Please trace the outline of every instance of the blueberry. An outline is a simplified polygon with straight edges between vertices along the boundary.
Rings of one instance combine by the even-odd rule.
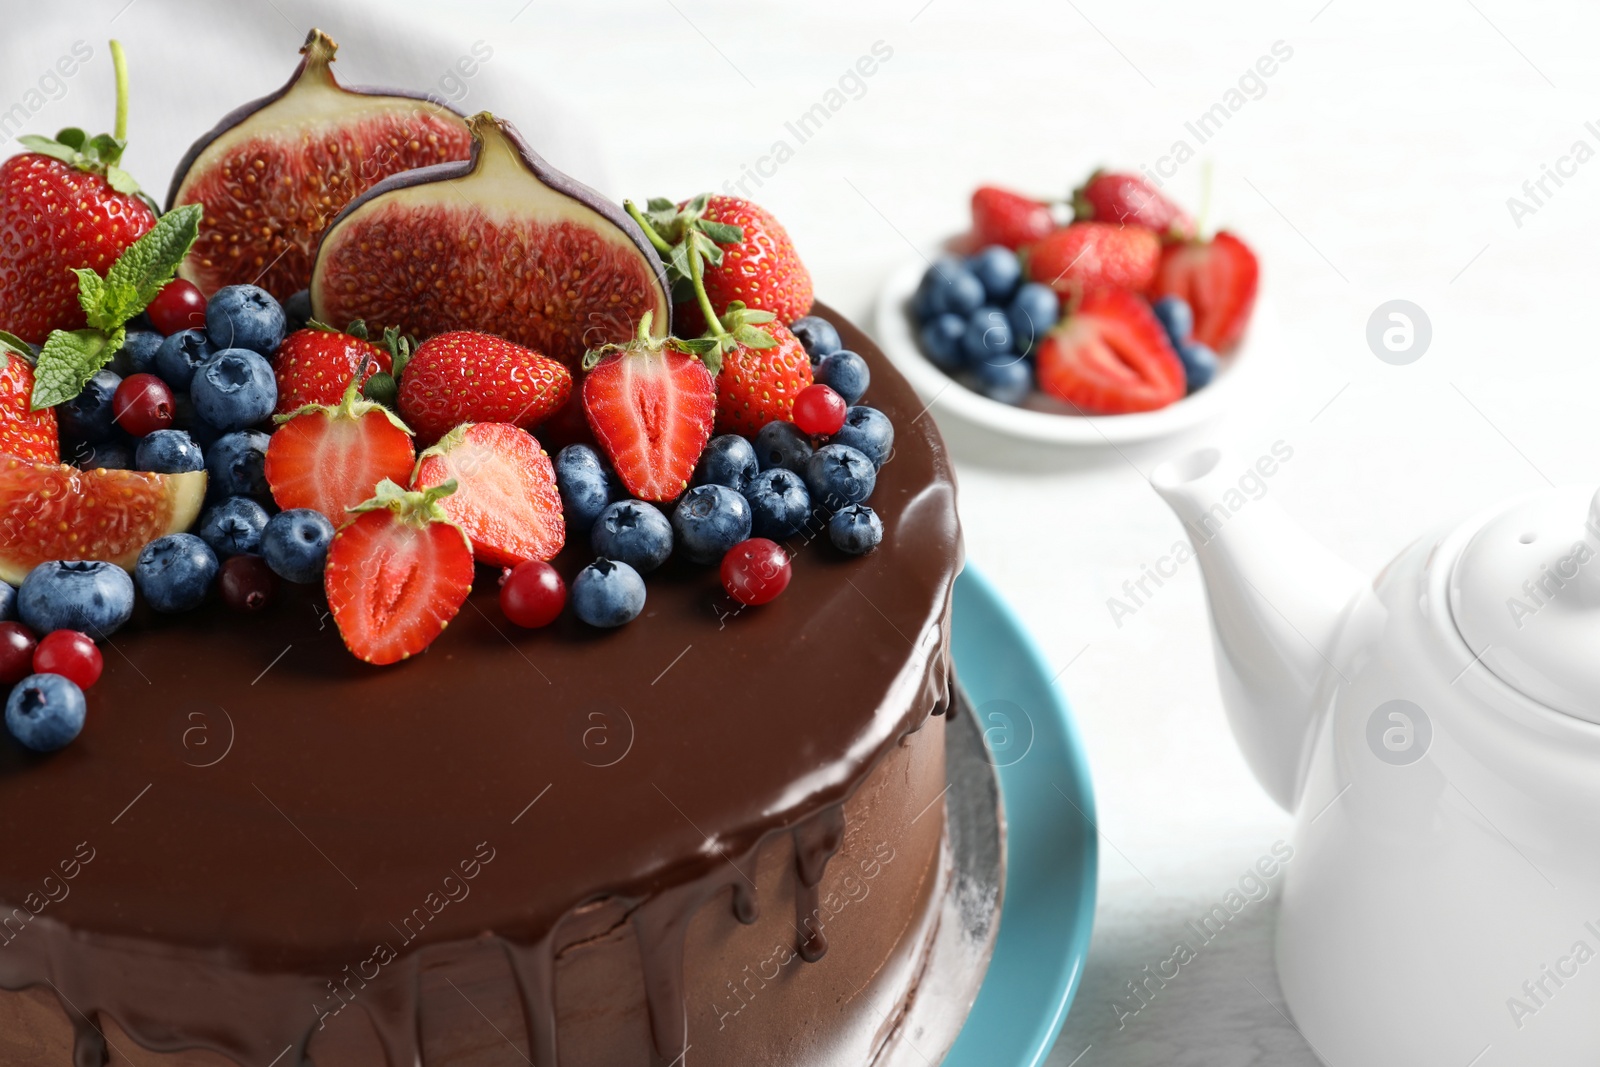
[[[604,628],[618,627],[631,621],[641,613],[646,599],[646,589],[644,581],[637,571],[626,563],[601,558],[584,568],[576,577],[571,587],[571,600],[575,614],[582,621],[592,626]]]
[[[1218,357],[1212,349],[1200,342],[1191,340],[1177,346],[1177,351],[1184,368],[1188,392],[1192,393],[1210,384],[1214,378],[1218,368]]]
[[[192,439],[187,431],[169,429],[155,432],[141,439],[135,452],[136,468],[142,471],[169,474],[203,470],[205,465],[202,449]]]
[[[97,639],[110,635],[129,619],[134,604],[134,585],[127,572],[111,563],[100,561],[56,561],[38,564],[27,576],[18,591],[17,609],[20,620],[41,636],[58,629],[80,630]]]
[[[75,739],[81,731],[86,717],[86,703],[82,691],[75,683],[58,674],[34,674],[26,677],[16,684],[6,702],[5,719],[7,729],[22,746],[37,752],[51,752],[61,749]]]
[[[284,304],[285,326],[286,333],[291,333],[305,327],[313,316],[309,290],[303,289],[292,294]]]
[[[718,562],[731,547],[750,536],[752,517],[749,505],[743,496],[728,487],[717,485],[702,485],[689,490],[680,499],[672,517],[672,525],[678,543],[689,561],[704,564]]]
[[[830,443],[817,450],[807,465],[805,480],[812,499],[818,505],[832,511],[852,503],[859,503],[869,498],[875,486],[876,470],[871,460],[861,451],[844,444]]]
[[[772,468],[758,474],[744,492],[752,514],[751,535],[778,541],[791,537],[803,528],[810,513],[810,497],[802,477],[786,468]]]
[[[973,378],[979,392],[993,400],[1012,405],[1018,404],[1028,396],[1033,386],[1033,372],[1027,360],[1020,356],[1009,355],[993,357],[975,362],[972,366]]]
[[[238,348],[247,349],[264,356],[274,353],[285,337],[286,323],[285,310],[264,290],[254,285],[232,285],[217,291],[208,302],[206,310],[206,332],[219,349]]]
[[[114,438],[91,445],[80,442],[72,446],[69,456],[63,447],[63,459],[84,470],[102,469],[123,470],[135,470],[134,448],[126,441]]]
[[[1015,351],[1010,323],[1005,313],[994,307],[984,307],[972,315],[968,322],[962,341],[962,348],[969,366],[979,361],[998,355],[1008,355]]]
[[[1017,350],[1024,353],[1031,352],[1036,344],[1059,319],[1060,304],[1058,295],[1046,285],[1031,282],[1023,285],[1010,303],[1007,314]]]
[[[851,447],[861,452],[879,469],[890,458],[893,449],[894,433],[893,425],[889,418],[877,409],[865,406],[854,406],[847,409],[845,423],[831,438],[830,442]]]
[[[176,395],[175,415],[187,415],[184,419],[175,418],[175,424],[185,427],[193,440],[204,449],[209,449],[221,440],[229,432],[211,424],[195,412],[189,394],[185,393]]]
[[[16,589],[8,583],[0,581],[0,621],[13,620],[16,615]]]
[[[673,545],[673,533],[671,524],[662,512],[650,504],[635,500],[626,500],[610,504],[599,516],[590,531],[591,544],[597,556],[626,564],[641,574],[655,570],[669,558]]]
[[[747,439],[737,434],[726,434],[711,438],[704,449],[693,478],[693,484],[721,484],[742,493],[750,480],[760,469],[754,447]]]
[[[101,369],[95,373],[77,396],[56,406],[55,410],[58,428],[62,437],[90,444],[98,443],[110,437],[114,428],[112,399],[123,378],[108,369]]]
[[[1161,298],[1152,305],[1152,309],[1174,347],[1179,348],[1192,337],[1194,323],[1192,310],[1189,304],[1180,297],[1170,295]]]
[[[983,303],[985,292],[982,282],[970,271],[962,260],[952,256],[943,256],[933,264],[925,275],[918,296],[917,304],[922,318],[945,312],[968,316]]]
[[[978,279],[982,285],[989,303],[1001,305],[1011,299],[1021,280],[1021,265],[1015,252],[1002,246],[994,245],[985,248],[967,261],[968,268]]]
[[[583,444],[572,444],[561,449],[555,460],[554,466],[568,532],[581,534],[588,533],[596,519],[617,494],[613,477],[595,450]]]
[[[264,475],[265,454],[270,442],[270,434],[255,430],[243,430],[223,435],[205,450],[205,464],[208,475],[208,490],[217,496],[248,496],[263,500],[270,500],[270,490]]]
[[[196,329],[190,329],[166,337],[157,352],[154,362],[155,372],[176,392],[188,391],[196,369],[210,357],[214,350],[204,331]]]
[[[801,343],[814,365],[823,358],[842,348],[842,341],[837,330],[831,322],[818,316],[808,315],[797,320],[789,326],[790,330]]]
[[[261,504],[246,496],[231,496],[207,509],[201,518],[197,531],[202,540],[221,558],[246,553],[257,553],[261,545],[262,533],[269,520],[269,516]]]
[[[838,511],[829,519],[828,530],[830,541],[841,551],[851,555],[861,555],[871,551],[881,542],[883,535],[882,521],[872,508],[861,504],[851,504]]]
[[[200,537],[187,533],[165,535],[149,543],[141,550],[133,573],[141,596],[155,611],[167,613],[190,611],[200,605],[219,570],[217,555]]]
[[[775,421],[765,424],[756,435],[754,447],[759,467],[763,470],[779,467],[802,473],[813,452],[813,448],[807,435],[791,422]]]
[[[196,371],[191,388],[196,417],[224,432],[240,430],[261,422],[271,415],[277,403],[277,388],[275,375],[269,361],[249,349],[232,348],[219,351]]]
[[[965,362],[965,355],[962,343],[967,329],[967,322],[962,316],[943,312],[923,325],[919,333],[922,350],[929,360],[946,373],[953,373],[959,370]]]
[[[314,584],[321,580],[328,550],[334,534],[333,523],[319,511],[307,508],[298,508],[281,512],[270,519],[261,533],[260,551],[271,570],[284,580],[301,584]]]
[[[832,388],[841,395],[847,404],[856,404],[870,385],[870,370],[865,360],[857,353],[847,350],[840,350],[826,357],[817,368],[815,380]]]
[[[131,329],[127,332],[122,348],[116,353],[108,367],[119,375],[125,377],[133,373],[156,373],[155,358],[165,338],[159,333],[152,330]]]

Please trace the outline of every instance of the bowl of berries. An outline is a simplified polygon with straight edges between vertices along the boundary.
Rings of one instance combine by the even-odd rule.
[[[986,185],[972,194],[973,228],[891,274],[880,298],[875,325],[882,347],[933,411],[1014,438],[1068,445],[1101,445],[1153,440],[1191,428],[1221,413],[1236,383],[1255,309],[1260,268],[1253,250],[1236,235],[1223,229],[1206,238],[1189,214],[1140,176],[1097,171],[1065,201],[1053,202]]]

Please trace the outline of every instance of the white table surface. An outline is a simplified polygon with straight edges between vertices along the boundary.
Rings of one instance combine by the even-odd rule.
[[[1246,463],[1280,439],[1295,450],[1269,490],[1327,544],[1374,571],[1427,525],[1547,481],[1595,481],[1600,463],[1600,363],[1590,313],[1600,195],[1600,160],[1589,161],[1518,225],[1506,202],[1581,139],[1599,151],[1600,73],[1591,60],[1600,9],[1574,4],[1480,0],[1124,4],[1101,0],[909,0],[760,4],[722,0],[642,0],[587,4],[505,0],[444,17],[443,6],[404,1],[376,20],[365,5],[274,0],[250,13],[249,43],[208,50],[184,42],[241,35],[242,16],[194,2],[99,0],[68,24],[18,12],[0,70],[0,101],[15,101],[77,36],[100,46],[111,31],[135,46],[135,147],[128,165],[160,191],[181,148],[225,107],[276,86],[312,21],[346,44],[340,68],[349,80],[395,80],[379,56],[402,57],[412,85],[431,85],[479,39],[494,51],[466,86],[463,109],[490,108],[537,132],[552,159],[616,196],[686,195],[736,178],[811,107],[879,40],[893,56],[751,195],[786,222],[827,301],[865,322],[881,278],[920,247],[965,224],[968,192],[983,179],[1063,194],[1093,166],[1153,164],[1279,40],[1294,54],[1168,184],[1193,207],[1207,159],[1215,173],[1214,219],[1247,236],[1265,264],[1262,298],[1277,324],[1252,354],[1258,373],[1229,417],[1186,442],[1067,458],[1013,455],[953,434],[969,557],[1003,590],[1057,668],[1084,730],[1098,795],[1102,861],[1097,929],[1081,992],[1050,1065],[1308,1065],[1316,1062],[1282,1013],[1269,955],[1275,892],[1209,945],[1149,1006],[1118,1024],[1117,999],[1290,828],[1239,759],[1219,708],[1198,573],[1189,565],[1119,629],[1105,602],[1182,535],[1145,480],[1154,464],[1194,442],[1224,442]],[[1384,300],[1416,301],[1432,319],[1433,347],[1413,366],[1384,365],[1365,344],[1366,319]],[[28,128],[42,132],[109,112],[109,68],[100,49],[62,100],[46,102]],[[185,108],[203,118],[150,123]]]

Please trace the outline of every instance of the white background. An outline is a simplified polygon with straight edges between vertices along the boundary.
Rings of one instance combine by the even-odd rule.
[[[518,122],[553,161],[617,197],[683,196],[736,178],[817,101],[879,40],[894,54],[795,156],[750,192],[788,225],[826,300],[864,322],[886,272],[966,223],[967,193],[981,180],[1063,195],[1094,166],[1154,163],[1280,39],[1294,55],[1167,186],[1194,208],[1206,160],[1216,176],[1212,220],[1246,236],[1263,260],[1262,300],[1273,323],[1248,354],[1259,373],[1231,415],[1194,439],[1225,441],[1245,464],[1280,439],[1295,449],[1270,491],[1320,538],[1364,569],[1375,570],[1425,527],[1523,489],[1598,477],[1593,245],[1600,214],[1600,159],[1589,163],[1517,227],[1505,202],[1581,139],[1600,151],[1600,108],[1595,7],[1496,0],[1307,0],[1251,4],[1012,0],[553,3],[385,4],[377,16],[361,4],[95,2],[59,15],[5,0],[7,39],[0,43],[0,109],[18,101],[80,37],[96,55],[28,128],[110,124],[109,34],[128,42],[135,74],[132,169],[160,196],[181,149],[228,108],[281,84],[311,23],[343,42],[344,78],[431,88],[481,38],[495,53],[465,86],[462,109],[490,108]],[[1253,909],[1120,1031],[1112,1001],[1290,828],[1237,757],[1217,700],[1199,578],[1191,565],[1118,629],[1105,602],[1181,536],[1144,479],[1158,460],[1194,442],[1071,457],[1003,453],[956,439],[969,558],[999,584],[1061,674],[1086,736],[1099,799],[1102,865],[1098,923],[1086,979],[1052,1064],[1313,1064],[1279,1007],[1270,962],[1271,901]],[[1409,368],[1381,364],[1363,339],[1368,315],[1393,297],[1418,302],[1432,319],[1433,347]]]

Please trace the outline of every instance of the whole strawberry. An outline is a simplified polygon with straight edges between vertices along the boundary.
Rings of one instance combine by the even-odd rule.
[[[1096,170],[1072,196],[1076,219],[1145,226],[1167,240],[1184,240],[1195,236],[1195,224],[1185,211],[1170,200],[1142,176]]]
[[[767,422],[791,420],[795,397],[814,382],[810,358],[792,332],[768,313],[745,310],[735,302],[721,321],[726,335],[722,345],[721,365],[716,377],[717,395],[716,432],[754,436]]]
[[[365,328],[355,326],[361,333],[339,332],[319,325],[296,330],[283,340],[272,360],[278,391],[277,414],[287,414],[307,405],[333,405],[339,402],[351,378],[360,370],[360,384],[364,386],[375,373],[392,373],[393,357],[389,351],[361,336]]]
[[[154,226],[157,214],[140,196],[137,183],[118,165],[125,149],[127,78],[120,44],[110,44],[116,71],[118,104],[115,134],[90,137],[77,128],[62,129],[54,140],[29,134],[17,140],[31,151],[0,163],[0,277],[7,281],[0,289],[0,327],[31,343],[42,343],[53,329],[77,330],[87,325],[74,270],[88,268],[104,275],[125,249]]]
[[[422,441],[433,442],[464,422],[498,422],[531,429],[562,407],[572,390],[571,372],[561,363],[532,350],[491,335],[469,331],[454,331],[434,336],[421,345],[404,368],[399,389],[399,403],[402,416]]]
[[[1032,198],[996,186],[981,186],[972,193],[971,202],[975,248],[999,245],[1015,250],[1039,240],[1056,228],[1050,205]]]
[[[31,410],[31,397],[34,385],[33,368],[21,343],[0,338],[0,453],[34,461],[56,463],[60,461],[57,424],[53,407]]]
[[[1031,279],[1049,286],[1064,295],[1075,296],[1091,289],[1108,286],[1143,293],[1154,279],[1161,259],[1161,243],[1155,232],[1145,227],[1101,222],[1078,222],[1053,232],[1026,250],[1026,270]]]

